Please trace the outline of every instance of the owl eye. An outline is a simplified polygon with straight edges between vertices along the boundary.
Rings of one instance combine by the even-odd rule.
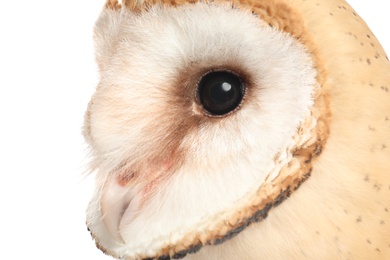
[[[239,106],[242,101],[244,95],[245,87],[239,76],[231,72],[225,71],[212,71],[203,76],[199,82],[197,91],[199,101],[203,107],[205,111],[212,115],[217,115],[219,116],[227,114],[235,109]]]

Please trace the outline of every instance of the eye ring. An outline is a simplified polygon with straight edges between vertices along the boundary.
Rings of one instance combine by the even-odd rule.
[[[197,84],[196,93],[197,100],[206,115],[216,117],[221,117],[226,116],[237,110],[241,105],[244,99],[246,92],[246,85],[240,76],[235,72],[228,70],[211,70],[201,76]]]

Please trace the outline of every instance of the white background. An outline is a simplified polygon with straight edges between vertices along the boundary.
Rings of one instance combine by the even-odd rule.
[[[30,1],[3,1],[0,5],[0,259],[110,259],[95,248],[84,223],[85,210],[93,188],[92,178],[82,175],[87,159],[81,132],[84,111],[98,79],[93,53],[92,31],[94,23],[103,5],[104,0]],[[390,55],[389,16],[385,0],[350,0],[349,2],[368,24],[386,50]]]

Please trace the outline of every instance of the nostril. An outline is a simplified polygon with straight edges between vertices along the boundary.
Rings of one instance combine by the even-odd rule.
[[[122,187],[125,187],[135,176],[135,175],[134,171],[130,170],[126,170],[121,173],[117,175],[116,179],[118,184]]]

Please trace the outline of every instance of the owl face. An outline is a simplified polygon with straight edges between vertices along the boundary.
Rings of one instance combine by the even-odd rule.
[[[91,101],[85,119],[85,137],[92,151],[92,168],[97,174],[96,191],[87,211],[87,223],[100,248],[115,257],[146,258],[196,251],[201,245],[220,242],[253,218],[255,214],[271,207],[273,201],[291,184],[275,185],[289,179],[297,169],[294,154],[303,147],[308,147],[316,141],[312,134],[317,124],[312,115],[315,93],[318,85],[313,61],[306,48],[292,36],[270,26],[251,11],[220,3],[214,4],[197,3],[172,7],[156,5],[143,12],[133,12],[125,8],[104,10],[96,24],[95,39],[101,80]]]

